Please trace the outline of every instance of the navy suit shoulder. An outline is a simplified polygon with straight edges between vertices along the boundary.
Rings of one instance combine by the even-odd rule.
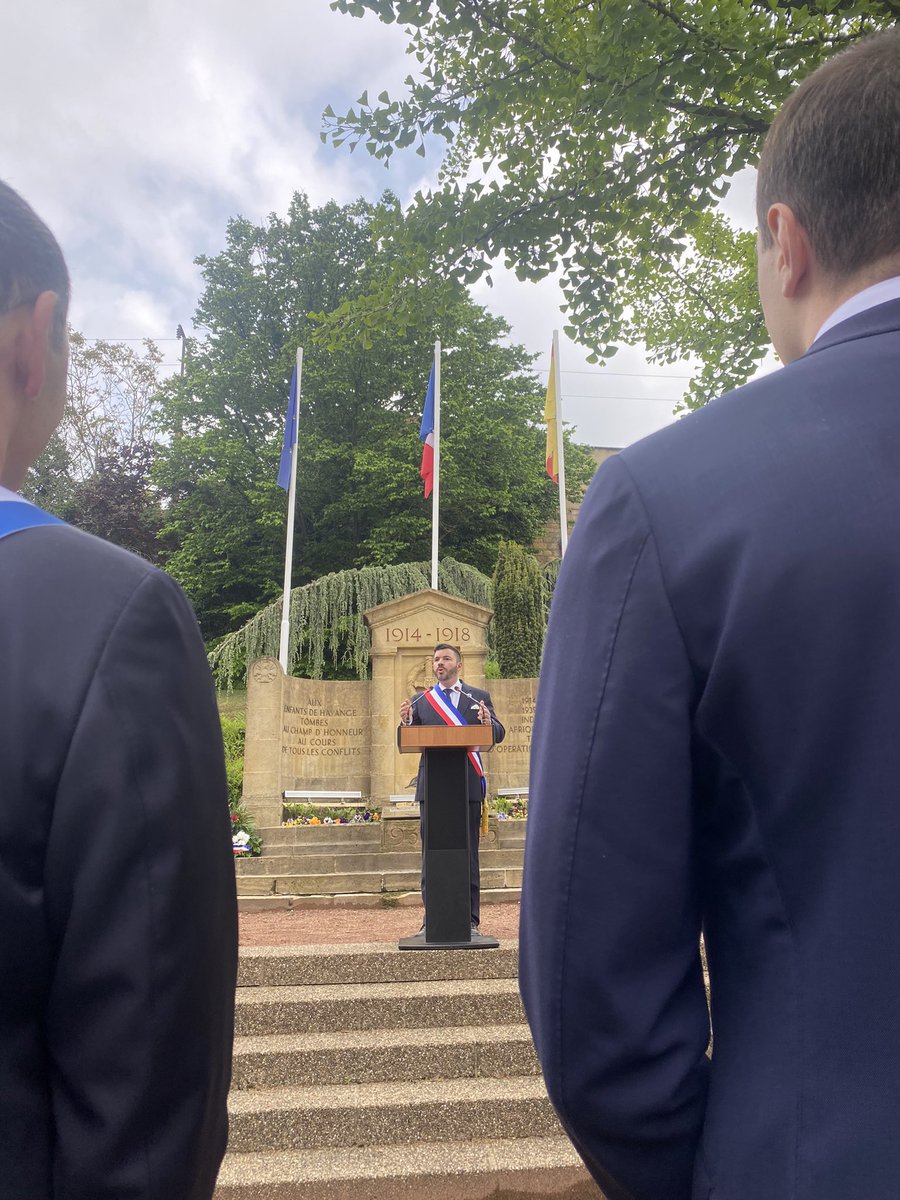
[[[196,619],[177,584],[144,561],[67,526],[45,526],[0,540],[0,659],[5,665],[0,697],[0,821],[16,835],[0,844],[0,952],[11,969],[0,983],[2,1110],[0,1145],[6,1149],[0,1196],[51,1195],[108,1200],[127,1194],[146,1200],[209,1200],[224,1149],[236,965],[236,907],[222,747],[214,694]]]
[[[834,326],[805,356],[622,452],[600,468],[582,506],[554,596],[535,717],[520,945],[521,987],[551,1096],[571,1137],[610,1200],[694,1200],[720,1194],[736,1200],[838,1200],[848,1194],[893,1200],[900,1168],[891,1115],[900,1104],[900,1080],[885,1065],[900,1056],[893,997],[900,991],[900,884],[896,781],[900,774],[900,608],[900,419],[900,302],[891,302]],[[709,1026],[697,943],[703,927],[711,979],[715,1054],[706,1061]]]

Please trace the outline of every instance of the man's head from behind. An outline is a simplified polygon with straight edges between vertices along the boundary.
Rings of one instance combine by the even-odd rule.
[[[21,486],[29,466],[43,450],[60,417],[64,403],[67,354],[66,319],[69,295],[69,278],[62,252],[52,233],[16,191],[0,181],[0,483],[15,489]]]
[[[760,161],[757,184],[761,296],[769,330],[781,356],[789,362],[809,347],[797,325],[796,299],[804,300],[806,287],[826,288],[838,302],[851,293],[900,271],[900,28],[863,40],[821,66],[798,87],[778,113],[767,136]]]

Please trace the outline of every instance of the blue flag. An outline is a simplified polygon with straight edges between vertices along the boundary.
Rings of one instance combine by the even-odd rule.
[[[297,395],[297,371],[295,366],[292,376],[289,395],[289,401],[286,415],[282,449],[277,482],[279,487],[288,490],[290,485],[291,465],[291,453],[297,439],[298,400]]]

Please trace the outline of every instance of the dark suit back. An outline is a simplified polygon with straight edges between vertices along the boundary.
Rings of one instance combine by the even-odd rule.
[[[0,542],[0,898],[0,1196],[5,1200],[176,1200],[207,1200],[225,1147],[236,956],[236,914],[222,747],[213,691],[195,618],[176,584],[141,560],[63,525],[13,534]]]
[[[835,326],[803,358],[625,451],[600,469],[581,511],[554,602],[536,717],[522,921],[522,987],[551,1092],[581,1151],[611,1196],[653,1200],[894,1200],[900,1190],[900,700],[900,302],[892,302]],[[696,943],[702,921],[710,964],[715,1048],[711,1071],[704,1057],[708,1030]]]

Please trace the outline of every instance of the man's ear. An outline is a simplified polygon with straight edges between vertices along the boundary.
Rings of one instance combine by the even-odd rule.
[[[56,308],[59,298],[53,291],[45,291],[39,295],[28,315],[21,325],[17,342],[17,365],[21,392],[27,400],[34,400],[44,388],[47,366],[47,358]]]
[[[775,266],[781,285],[782,295],[786,298],[796,297],[808,280],[812,259],[812,252],[806,232],[789,206],[779,202],[769,208],[766,219],[769,231],[774,242],[776,255]]]

